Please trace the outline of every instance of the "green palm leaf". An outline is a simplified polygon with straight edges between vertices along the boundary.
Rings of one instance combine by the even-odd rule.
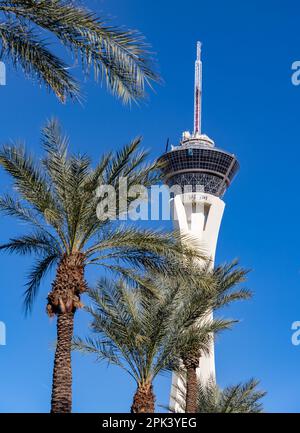
[[[27,77],[35,77],[39,84],[45,84],[48,90],[52,90],[59,99],[63,102],[69,97],[75,100],[79,100],[79,88],[77,83],[68,72],[66,64],[52,53],[49,51],[48,46],[36,33],[33,29],[23,24],[19,24],[14,22],[2,22],[0,25],[0,42],[1,46],[0,57],[4,60],[9,60],[15,68],[20,67]]]
[[[9,0],[0,2],[0,8],[6,20],[0,25],[0,45],[2,41],[2,54],[11,59],[14,66],[20,65],[26,73],[45,83],[47,87],[52,89],[58,98],[63,102],[68,97],[78,99],[78,88],[77,84],[67,71],[66,65],[49,51],[42,39],[43,30],[51,35],[57,38],[71,53],[86,74],[93,70],[95,78],[104,79],[110,91],[124,102],[135,101],[145,96],[145,85],[158,80],[158,76],[154,73],[151,60],[147,46],[138,32],[116,28],[108,25],[93,13],[71,0],[41,0],[37,2],[33,0]]]
[[[214,381],[210,381],[207,385],[203,386],[199,385],[198,398],[198,412],[203,413],[258,413],[263,411],[263,407],[260,400],[266,395],[266,392],[256,389],[260,382],[251,378],[249,381],[243,384],[242,383],[232,386],[227,387],[222,390],[218,388]]]
[[[57,263],[59,259],[59,255],[54,253],[50,253],[41,259],[37,259],[33,267],[29,273],[27,277],[26,289],[24,295],[24,302],[25,312],[31,312],[34,301],[36,297],[42,280],[50,269]]]

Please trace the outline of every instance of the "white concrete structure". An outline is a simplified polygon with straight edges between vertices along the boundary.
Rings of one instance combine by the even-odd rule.
[[[201,44],[197,42],[197,58],[195,64],[194,117],[194,129],[193,133],[185,131],[179,145],[171,147],[160,159],[164,164],[163,170],[166,182],[170,187],[179,186],[179,191],[172,200],[174,221],[183,235],[187,234],[199,240],[199,248],[204,249],[208,258],[210,256],[212,267],[214,264],[217,242],[225,204],[221,198],[237,172],[239,167],[238,161],[234,155],[217,148],[212,140],[206,135],[201,133],[202,79]],[[203,382],[207,381],[210,377],[215,378],[214,344],[212,342],[210,353],[201,357],[198,372],[199,379]],[[179,398],[178,387],[182,388],[182,384],[176,374],[173,373],[170,406],[179,411],[180,407],[176,402]]]
[[[204,251],[211,261],[211,266],[214,266],[215,255],[219,231],[221,223],[225,205],[224,201],[217,197],[210,194],[196,192],[192,193],[179,194],[174,197],[173,202],[174,222],[182,235],[189,235],[199,240],[199,248]],[[215,368],[214,345],[212,341],[209,354],[204,354],[200,359],[198,371],[197,370],[198,379],[203,383],[207,382],[210,378],[215,379]],[[172,379],[172,386],[170,400],[170,405],[176,412],[180,411],[180,394],[179,389],[184,389],[184,385],[177,374],[173,372]]]

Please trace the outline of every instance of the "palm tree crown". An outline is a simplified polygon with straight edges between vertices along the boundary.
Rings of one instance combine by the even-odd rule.
[[[79,95],[79,85],[69,72],[67,64],[49,49],[49,41],[45,41],[45,32],[54,37],[65,47],[69,50],[75,59],[87,74],[92,67],[96,79],[100,77],[104,78],[109,89],[122,100],[126,102],[143,98],[145,94],[145,83],[151,84],[153,80],[157,81],[157,76],[152,69],[147,47],[139,33],[106,25],[104,21],[88,10],[72,0],[2,0],[0,4],[0,12],[3,16],[0,20],[0,59],[9,61],[15,67],[21,67],[25,74],[46,85],[48,89],[52,90],[63,103],[67,98],[78,99]]]
[[[214,333],[231,326],[231,321],[222,319],[202,321],[198,320],[205,317],[215,298],[214,282],[211,275],[204,272],[198,282],[198,293],[196,294],[185,285],[180,283],[187,280],[185,263],[181,263],[181,268],[184,272],[179,276],[173,277],[153,271],[141,277],[138,285],[134,287],[121,280],[116,283],[106,280],[100,280],[97,289],[88,291],[94,304],[86,309],[93,317],[91,326],[96,336],[83,340],[77,337],[74,347],[85,352],[95,353],[99,361],[106,360],[124,369],[135,381],[137,385],[137,390],[133,400],[132,412],[154,412],[153,380],[161,372],[181,369],[180,357],[182,353],[183,347],[190,349],[196,345],[205,351]]]
[[[258,390],[259,381],[251,378],[248,382],[226,387],[222,390],[216,385],[214,381],[210,381],[205,385],[199,384],[198,390],[197,413],[259,413],[263,411],[263,408],[261,400],[266,394],[266,392]]]
[[[238,262],[235,259],[233,262],[211,269],[209,261],[204,267],[194,269],[189,278],[186,278],[181,284],[190,286],[187,289],[191,291],[195,299],[190,302],[190,308],[194,309],[199,305],[205,305],[205,310],[201,313],[202,321],[201,325],[206,322],[210,323],[212,320],[212,313],[217,310],[230,304],[234,301],[248,299],[251,295],[250,290],[238,288],[239,284],[245,281],[246,275],[248,271],[238,266]],[[206,340],[201,335],[199,340],[199,323],[192,323],[183,333],[183,341],[179,346],[181,345],[181,356],[185,372],[182,381],[186,387],[181,393],[185,402],[184,407],[186,412],[195,412],[197,399],[197,385],[198,381],[197,374],[197,369],[199,368],[201,356],[211,348],[208,349],[201,344],[201,340],[209,342],[209,338],[212,343],[212,335],[207,334]],[[201,287],[201,275],[206,274],[211,277],[211,283],[208,291],[203,291]],[[224,326],[218,330],[228,329],[230,326]],[[202,299],[202,304],[196,299],[200,296]],[[233,321],[228,321],[232,325]]]
[[[42,141],[46,154],[40,166],[25,150],[24,146],[10,145],[4,146],[0,152],[0,164],[12,178],[17,195],[5,195],[0,198],[0,210],[27,223],[33,230],[28,234],[14,238],[8,243],[1,245],[1,249],[22,254],[34,253],[38,255],[35,265],[30,274],[25,295],[25,308],[30,309],[42,279],[48,270],[65,257],[83,253],[84,264],[96,264],[101,263],[109,269],[115,269],[109,259],[121,260],[135,265],[164,266],[164,259],[158,255],[162,252],[172,255],[177,247],[178,255],[181,250],[171,234],[129,228],[110,222],[98,219],[96,210],[99,199],[95,193],[97,187],[102,184],[113,185],[118,193],[119,177],[126,177],[128,189],[131,185],[140,184],[148,186],[157,181],[156,163],[144,163],[147,153],[138,149],[140,139],[135,140],[114,155],[109,153],[103,156],[95,169],[91,169],[90,160],[87,156],[67,156],[68,139],[63,134],[56,120],[51,120],[42,130]],[[127,211],[120,208],[117,200],[117,214]],[[128,198],[127,206],[132,199]],[[152,244],[152,249],[146,250]]]
[[[196,406],[195,413],[259,413],[263,411],[263,406],[261,400],[266,394],[266,392],[258,389],[259,381],[255,379],[251,379],[244,383],[239,383],[236,385],[228,386],[222,389],[217,385],[214,378],[210,378],[205,384],[197,382],[197,387]],[[180,412],[185,412],[185,389],[178,387],[178,390],[176,402]],[[168,410],[174,413],[173,408],[167,407]]]

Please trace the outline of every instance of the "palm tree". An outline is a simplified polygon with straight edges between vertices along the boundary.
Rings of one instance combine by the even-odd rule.
[[[11,177],[16,194],[0,196],[0,211],[26,223],[32,228],[30,232],[12,239],[7,243],[0,246],[1,250],[23,255],[36,254],[35,263],[29,275],[25,295],[25,309],[29,312],[43,278],[50,269],[56,266],[56,276],[52,285],[52,289],[48,295],[47,311],[50,316],[57,316],[57,345],[55,354],[51,408],[51,412],[70,412],[72,399],[71,344],[73,333],[74,313],[82,306],[80,297],[87,289],[85,278],[85,269],[88,264],[101,265],[106,269],[127,274],[135,268],[155,268],[162,271],[166,270],[169,262],[184,254],[193,256],[194,252],[192,247],[180,246],[180,235],[146,230],[140,230],[131,226],[126,228],[115,221],[99,219],[96,214],[97,205],[100,199],[95,192],[96,188],[102,185],[112,185],[120,194],[118,178],[127,177],[128,189],[132,185],[140,184],[148,186],[157,181],[156,163],[144,163],[147,153],[138,151],[140,140],[135,140],[115,154],[105,154],[95,168],[91,167],[90,159],[86,156],[68,155],[68,140],[61,131],[57,121],[49,121],[42,131],[42,141],[45,152],[45,156],[41,163],[26,152],[24,147],[16,145],[4,146],[0,151],[0,164]],[[125,211],[133,199],[129,197],[123,208],[117,203],[117,215]]]
[[[185,277],[187,269],[180,276],[170,277],[157,272],[152,272],[139,280],[139,284],[133,287],[122,280],[115,282],[100,280],[97,288],[89,291],[94,304],[86,309],[92,316],[92,322],[91,327],[96,337],[80,338],[75,339],[74,347],[84,352],[95,354],[99,361],[105,360],[122,368],[133,378],[136,383],[137,387],[131,408],[131,413],[152,413],[155,409],[155,397],[153,389],[153,381],[157,375],[164,371],[181,370],[180,353],[179,346],[192,344],[205,350],[212,334],[231,326],[231,321],[219,319],[205,322],[199,320],[207,311],[208,294],[212,285],[211,276],[204,275],[198,285],[198,294],[193,293],[180,283]],[[196,333],[192,336],[184,328],[190,328],[195,321]]]
[[[69,97],[76,100],[79,96],[79,85],[69,71],[69,67],[61,58],[57,57],[49,47],[49,41],[45,40],[45,34],[49,36],[52,41],[57,40],[70,52],[75,60],[79,62],[84,72],[89,74],[90,68],[94,70],[95,78],[105,78],[107,86],[115,95],[125,102],[136,100],[144,97],[146,83],[151,85],[151,81],[157,81],[158,77],[152,70],[147,46],[138,32],[115,27],[105,24],[104,20],[82,6],[75,0],[2,0],[0,4],[0,60],[8,60],[16,68],[20,67],[26,75],[45,85],[50,90],[63,102]]]
[[[215,294],[211,299],[210,308],[207,309],[208,318],[213,310],[216,310],[237,300],[249,299],[251,294],[248,290],[242,289],[234,290],[236,286],[245,281],[245,278],[248,271],[237,266],[237,261],[234,261],[229,264],[222,266],[220,266],[211,271],[207,270],[208,273],[212,273],[214,281],[216,282],[214,290]],[[198,387],[197,382],[197,370],[199,367],[200,358],[203,353],[202,348],[196,344],[194,344],[187,347],[183,346],[181,357],[186,371],[186,394],[185,399],[186,405],[185,412],[196,412],[197,402],[197,391]],[[198,291],[198,281],[196,279],[191,289],[196,292]],[[194,335],[197,331],[193,329],[196,325],[192,325],[192,329],[188,331]]]
[[[197,383],[197,396],[196,413],[259,413],[263,411],[263,408],[261,400],[266,394],[266,392],[258,390],[259,380],[251,379],[245,383],[240,383],[236,385],[227,387],[222,390],[215,382],[216,381],[212,378],[205,384]],[[185,407],[181,403],[184,402],[185,390],[181,388],[178,388],[178,393],[179,397],[177,400],[181,413],[185,411]],[[173,412],[172,408],[167,408],[172,412]]]
[[[251,378],[249,381],[243,384],[242,383],[232,386],[227,387],[222,390],[219,388],[213,380],[208,382],[205,386],[199,384],[198,390],[197,409],[197,413],[259,413],[263,411],[263,407],[260,400],[266,395],[266,392],[258,390],[259,381]]]

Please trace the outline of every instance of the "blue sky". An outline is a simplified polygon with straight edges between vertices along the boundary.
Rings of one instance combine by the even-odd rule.
[[[242,265],[252,269],[247,285],[254,291],[253,299],[226,310],[227,315],[241,320],[234,330],[222,335],[216,342],[216,365],[218,382],[222,386],[257,377],[268,394],[264,401],[267,412],[295,412],[299,410],[300,376],[299,372],[300,348],[291,344],[291,323],[300,319],[299,186],[299,122],[300,88],[291,84],[291,63],[300,59],[299,2],[291,0],[238,1],[164,0],[159,2],[148,0],[89,0],[89,6],[109,17],[116,23],[139,29],[153,46],[164,81],[141,107],[124,107],[103,89],[92,82],[84,84],[86,99],[84,106],[70,104],[60,105],[52,95],[10,70],[7,75],[7,87],[0,86],[0,143],[13,139],[24,139],[30,149],[39,153],[39,131],[46,119],[54,115],[60,119],[71,138],[72,150],[90,153],[96,161],[103,151],[118,148],[139,134],[144,137],[144,147],[149,148],[154,159],[164,151],[167,136],[176,144],[183,130],[192,129],[193,111],[193,72],[196,40],[203,41],[203,129],[219,146],[237,154],[241,165],[240,173],[224,197],[226,205],[217,252],[217,263],[238,257]],[[50,288],[51,278],[46,279],[31,317],[25,319],[22,310],[22,286],[31,258],[1,255],[1,288],[0,319],[7,325],[7,346],[0,346],[0,412],[45,412],[49,411],[55,322],[45,315],[45,297]],[[109,412],[129,410],[135,384],[117,368],[96,364],[92,358],[76,354],[73,359],[74,375],[74,412]],[[0,242],[24,229],[11,219],[1,217]],[[167,403],[170,380],[166,375],[155,384],[158,403]],[[80,311],[76,320],[76,333],[85,334],[87,319]],[[0,187],[3,193],[9,190],[9,180],[0,172]],[[91,285],[96,282],[98,274],[93,271],[87,274]],[[169,228],[167,223],[154,225]]]

